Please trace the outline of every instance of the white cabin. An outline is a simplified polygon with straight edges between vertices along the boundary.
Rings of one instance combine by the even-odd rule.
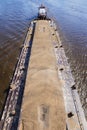
[[[42,19],[46,19],[47,14],[47,10],[46,10],[45,6],[41,5],[39,8],[38,14],[38,18]]]

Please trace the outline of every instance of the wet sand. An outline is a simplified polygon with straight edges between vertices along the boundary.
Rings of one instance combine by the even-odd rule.
[[[21,119],[20,130],[65,130],[66,128],[66,115],[65,111],[63,95],[62,88],[63,83],[60,81],[57,70],[56,61],[56,60],[52,43],[51,35],[51,27],[48,21],[38,21],[36,24],[33,43],[31,53],[30,61],[29,63],[27,75],[25,88],[23,101],[22,108]],[[58,40],[56,38],[56,37],[54,39]]]

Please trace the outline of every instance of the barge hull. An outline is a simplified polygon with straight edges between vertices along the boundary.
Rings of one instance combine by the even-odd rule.
[[[84,113],[79,98],[76,88],[73,76],[72,76],[70,67],[66,56],[64,50],[57,28],[53,20],[33,20],[30,25],[27,34],[21,53],[16,68],[10,87],[9,93],[7,99],[2,116],[0,124],[0,130],[87,130],[87,124]]]

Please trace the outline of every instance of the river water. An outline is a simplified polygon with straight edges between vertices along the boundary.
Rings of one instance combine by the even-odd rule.
[[[60,35],[61,33],[63,43],[67,57],[69,58],[69,62],[71,66],[72,72],[75,77],[76,84],[85,113],[85,114],[87,118],[87,88],[86,90],[87,84],[87,1],[85,0],[44,0],[44,3],[43,0],[2,0],[4,1],[0,1],[0,110],[1,112],[5,99],[6,95],[8,91],[10,81],[17,61],[17,56],[18,58],[27,30],[27,29],[31,20],[36,17],[37,17],[38,8],[41,3],[43,3],[47,8],[49,14],[56,22],[60,31]]]

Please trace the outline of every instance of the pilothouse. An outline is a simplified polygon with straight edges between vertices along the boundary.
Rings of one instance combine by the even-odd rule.
[[[42,19],[46,19],[47,15],[47,11],[45,6],[43,5],[42,4],[39,8],[38,13],[38,18]]]

